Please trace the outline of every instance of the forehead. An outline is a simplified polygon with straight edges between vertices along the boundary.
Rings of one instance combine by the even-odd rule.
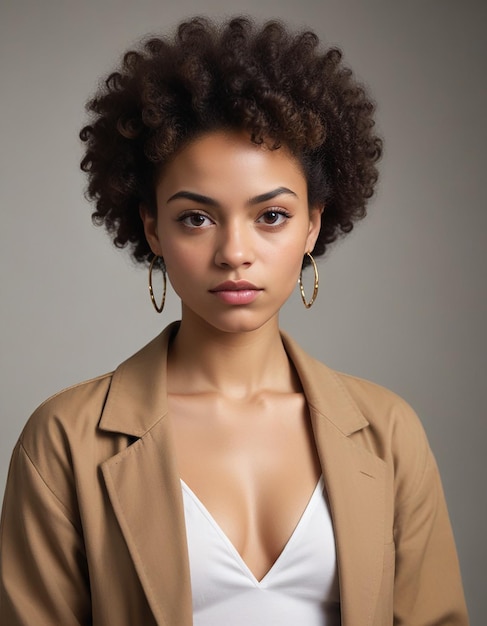
[[[273,150],[263,145],[255,145],[245,133],[220,131],[207,134],[197,138],[181,149],[165,167],[159,178],[157,185],[157,195],[162,200],[183,189],[205,194],[217,198],[229,195],[233,197],[240,194],[247,197],[264,193],[272,188],[285,187],[292,189],[298,197],[305,196],[307,185],[300,163],[285,146]]]

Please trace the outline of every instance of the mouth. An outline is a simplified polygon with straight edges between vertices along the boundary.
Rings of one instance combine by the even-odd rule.
[[[214,293],[225,291],[261,291],[261,289],[251,283],[247,281],[241,280],[236,281],[226,281],[209,290]]]
[[[233,305],[244,305],[249,304],[255,300],[259,295],[262,289],[247,281],[240,280],[238,281],[226,281],[209,290],[213,294],[226,304]]]

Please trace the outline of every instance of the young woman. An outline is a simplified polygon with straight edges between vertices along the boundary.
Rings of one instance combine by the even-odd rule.
[[[188,626],[331,625],[358,626],[468,624],[456,554],[438,472],[419,421],[404,401],[377,385],[332,371],[307,355],[279,329],[278,311],[298,284],[306,308],[314,303],[320,282],[314,258],[363,215],[376,181],[381,142],[373,133],[373,104],[342,63],[339,51],[321,49],[313,32],[290,33],[276,21],[260,27],[239,17],[219,27],[201,18],[182,23],[173,39],[153,39],[125,56],[120,70],[111,75],[88,107],[93,119],[80,133],[87,150],[81,166],[89,178],[88,195],[97,203],[93,218],[111,233],[117,246],[129,245],[135,260],[149,265],[150,298],[158,312],[164,307],[155,294],[155,277],[169,278],[182,303],[182,318],[112,373],[65,390],[43,404],[30,419],[13,453],[2,517],[0,622],[5,625]],[[314,291],[305,294],[300,275],[307,264],[314,275]]]

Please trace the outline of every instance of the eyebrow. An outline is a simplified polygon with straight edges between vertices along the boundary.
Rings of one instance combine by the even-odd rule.
[[[188,191],[181,190],[170,197],[167,201],[167,203],[179,199],[187,199],[203,205],[214,207],[220,207],[219,203],[214,199],[204,195]],[[251,206],[263,203],[285,194],[297,197],[297,194],[290,189],[285,187],[279,187],[268,192],[256,196],[248,200],[247,204]]]

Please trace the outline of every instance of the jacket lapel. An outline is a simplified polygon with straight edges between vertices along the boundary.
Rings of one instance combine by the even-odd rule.
[[[183,626],[192,624],[190,581],[183,506],[179,479],[173,457],[168,453],[172,448],[170,441],[169,420],[163,419],[145,435],[126,450],[103,464],[102,471],[112,505],[148,601],[158,624],[166,626]]]
[[[337,551],[340,591],[342,626],[361,624],[367,626],[372,623],[381,582],[384,553],[385,473],[383,462],[357,446],[331,426],[322,415],[312,412],[312,420],[318,452],[320,457],[333,520]]]
[[[333,520],[338,562],[342,626],[369,626],[372,622],[380,589],[384,557],[386,472],[384,462],[353,439],[355,434],[368,427],[368,423],[344,386],[337,374],[305,353],[292,341],[284,335],[284,344],[300,378],[308,402],[316,445],[320,459]]]
[[[114,374],[110,390],[100,423],[100,428],[106,431],[121,432],[137,439],[134,443],[102,464],[102,472],[110,500],[138,575],[157,623],[162,626],[190,626],[192,622],[191,590],[183,505],[179,476],[173,450],[170,422],[167,416],[166,363],[167,349],[174,326],[170,326],[157,338],[119,367]]]

